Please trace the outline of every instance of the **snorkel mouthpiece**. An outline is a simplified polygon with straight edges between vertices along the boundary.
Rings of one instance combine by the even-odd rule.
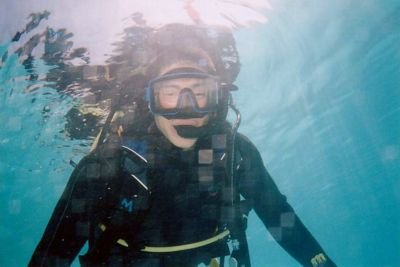
[[[184,138],[188,138],[190,139],[197,138],[207,133],[207,127],[205,126],[201,127],[197,127],[188,125],[182,125],[180,126],[175,126],[176,132],[177,130],[178,135]]]
[[[190,139],[197,138],[201,136],[206,133],[207,133],[206,124],[205,126],[197,127],[190,125],[177,125],[179,126],[174,126],[179,136]],[[172,115],[163,115],[163,117],[169,120],[174,119],[185,119],[202,118],[206,115],[204,114],[200,114],[196,112],[188,112],[186,113],[180,113]]]

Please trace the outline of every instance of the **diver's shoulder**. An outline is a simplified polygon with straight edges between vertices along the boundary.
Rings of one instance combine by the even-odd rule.
[[[240,151],[258,151],[257,147],[254,144],[247,136],[241,133],[237,133],[235,142],[237,146]]]

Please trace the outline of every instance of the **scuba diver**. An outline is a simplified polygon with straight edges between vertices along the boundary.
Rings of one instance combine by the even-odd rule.
[[[322,267],[332,267],[336,266],[300,220],[265,168],[258,149],[244,136],[237,132],[240,122],[240,113],[233,103],[230,91],[238,89],[233,83],[239,71],[238,57],[231,32],[211,32],[201,26],[166,25],[154,32],[152,38],[147,39],[148,45],[153,45],[152,58],[145,70],[146,75],[145,86],[135,84],[132,90],[131,80],[127,81],[127,89],[116,94],[119,101],[112,109],[92,151],[80,161],[73,172],[28,266],[70,266],[86,242],[88,246],[87,254],[78,257],[82,266],[139,266],[190,267],[202,264],[209,266],[250,266],[250,258],[245,234],[248,213],[253,209],[265,226],[280,245],[303,266]],[[219,37],[229,41],[229,47],[215,49],[215,43],[208,39]],[[237,119],[232,123],[227,122],[227,114],[230,106]],[[124,106],[122,99],[130,104]]]

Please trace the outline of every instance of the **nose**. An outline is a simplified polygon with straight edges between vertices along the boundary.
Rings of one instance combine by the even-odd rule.
[[[182,90],[180,95],[179,108],[183,110],[187,110],[190,109],[190,110],[194,109],[195,105],[196,105],[195,102],[193,92],[188,88],[186,88]]]

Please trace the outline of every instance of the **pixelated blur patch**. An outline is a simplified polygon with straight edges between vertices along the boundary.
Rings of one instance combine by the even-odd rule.
[[[198,155],[198,163],[201,164],[211,164],[213,161],[213,150],[209,149],[201,149],[203,150],[199,150]]]
[[[206,205],[202,206],[201,211],[201,217],[204,219],[208,220],[216,218],[218,215],[219,208],[214,204],[209,204],[211,205]]]
[[[91,178],[96,178],[100,177],[100,164],[96,163],[90,163],[92,164],[88,164],[86,168],[86,177]]]
[[[80,236],[87,237],[89,233],[89,228],[90,228],[88,223],[82,222],[77,222],[75,228],[75,232],[77,236]]]
[[[9,131],[11,131],[16,132],[21,130],[22,128],[22,123],[20,118],[18,117],[13,117],[9,118],[5,126],[6,126]]]
[[[195,152],[194,152],[190,150],[188,151],[180,151],[180,158],[182,162],[187,163],[192,163],[195,159]]]
[[[209,189],[209,187],[213,185],[214,181],[213,172],[213,168],[207,167],[199,167],[198,172],[198,181],[199,187],[201,191],[205,191]]]
[[[226,147],[226,135],[224,134],[220,134],[222,135],[213,135],[212,138],[212,147],[215,149],[225,149]]]
[[[271,234],[272,238],[276,240],[277,241],[281,241],[282,239],[282,228],[280,227],[272,227],[270,228],[269,229],[269,233]]]
[[[72,213],[83,213],[85,210],[85,205],[86,201],[83,199],[72,199],[71,202],[71,209]]]
[[[204,167],[199,167],[198,169],[198,173],[199,181],[202,182],[212,182],[213,180],[213,168],[211,167],[206,166]]]
[[[400,151],[399,147],[395,145],[389,145],[385,147],[381,153],[381,157],[383,162],[386,163],[390,163],[395,161],[399,159],[400,154],[399,150]]]
[[[397,181],[397,182],[394,187],[395,196],[396,196],[398,201],[400,202],[400,181]]]
[[[21,211],[21,201],[17,199],[13,199],[15,200],[10,200],[8,204],[8,209],[10,214],[19,214]]]
[[[281,214],[280,218],[281,226],[284,227],[293,227],[295,223],[295,216],[293,212],[289,212]]]

